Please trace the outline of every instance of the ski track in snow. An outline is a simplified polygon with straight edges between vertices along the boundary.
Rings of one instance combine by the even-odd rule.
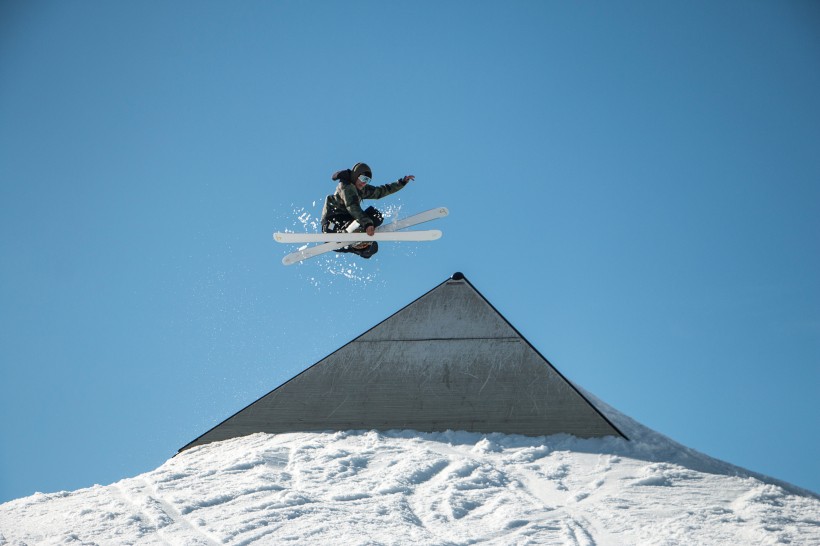
[[[498,544],[627,545],[756,544],[820,545],[820,499],[742,474],[736,468],[702,456],[689,466],[646,456],[647,444],[614,439],[582,440],[563,435],[538,438],[492,434],[353,431],[336,433],[259,434],[194,448],[173,458],[154,471],[107,486],[52,494],[39,494],[0,505],[0,545],[44,544],[235,545],[288,544],[428,544],[443,545]],[[655,445],[654,453],[670,454],[669,445]]]

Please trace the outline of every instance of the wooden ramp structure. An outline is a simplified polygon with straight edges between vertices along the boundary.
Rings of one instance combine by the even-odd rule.
[[[460,272],[455,274],[399,311],[180,449],[260,432],[273,433],[317,431],[410,429],[425,432],[456,430],[486,433],[495,432],[536,436],[566,433],[581,437],[625,436],[597,409],[498,312]]]

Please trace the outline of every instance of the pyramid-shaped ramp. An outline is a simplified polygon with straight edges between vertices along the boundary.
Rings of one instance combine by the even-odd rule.
[[[620,436],[624,435],[536,350],[459,272],[398,312],[182,448],[260,432],[272,433],[360,429],[436,431],[455,430],[531,435],[535,436],[566,433],[582,437]]]

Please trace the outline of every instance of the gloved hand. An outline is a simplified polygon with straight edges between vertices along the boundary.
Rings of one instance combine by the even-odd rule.
[[[405,185],[410,181],[411,181],[415,179],[414,175],[408,175],[398,180],[403,184],[401,185]]]

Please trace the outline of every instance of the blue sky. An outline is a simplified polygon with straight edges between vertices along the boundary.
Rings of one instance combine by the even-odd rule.
[[[274,2],[75,2],[6,0],[0,8],[0,502],[32,494],[105,484],[155,468],[192,439],[460,271],[561,373],[634,419],[709,455],[819,492],[820,340],[820,9],[814,2]],[[360,161],[371,164],[376,184],[414,173],[417,181],[375,205],[398,216],[446,205],[452,214],[435,225],[445,236],[434,243],[387,243],[371,262],[336,255],[289,268],[279,262],[292,247],[272,242],[272,231],[310,229],[333,187],[330,174]]]

